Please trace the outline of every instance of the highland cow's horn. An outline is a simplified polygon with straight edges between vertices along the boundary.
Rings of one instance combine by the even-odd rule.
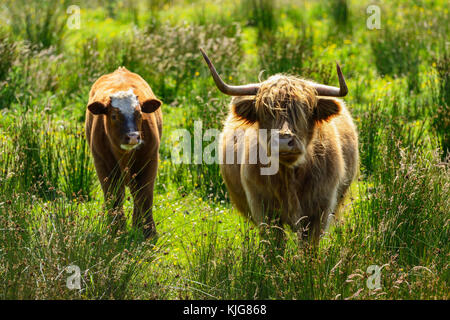
[[[256,95],[260,87],[260,84],[252,84],[236,86],[232,86],[225,83],[218,74],[214,66],[206,54],[203,49],[199,48],[210,70],[212,76],[219,90],[224,93],[228,95],[235,96]]]
[[[313,83],[312,85],[317,92],[319,96],[323,96],[342,97],[346,96],[348,92],[348,88],[346,84],[345,80],[340,67],[338,63],[336,63],[337,71],[339,82],[340,88],[319,84]]]

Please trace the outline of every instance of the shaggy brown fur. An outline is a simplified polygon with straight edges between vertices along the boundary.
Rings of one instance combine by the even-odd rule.
[[[162,113],[160,108],[161,102],[156,98],[148,84],[140,76],[122,67],[114,72],[100,77],[92,87],[86,112],[86,136],[93,155],[95,167],[104,193],[105,200],[111,207],[110,213],[114,213],[123,225],[123,215],[122,208],[126,185],[129,187],[134,199],[133,226],[144,226],[144,236],[149,237],[157,233],[152,215],[153,191],[158,165],[158,154],[162,130]],[[118,104],[113,105],[112,99],[121,95],[132,98],[131,102],[136,102],[122,107]]]
[[[318,97],[309,82],[292,76],[276,75],[263,82],[256,96],[234,97],[231,102],[229,114],[222,133],[220,151],[224,160],[226,147],[234,144],[235,156],[239,156],[237,150],[245,144],[240,164],[221,164],[221,171],[232,201],[238,210],[258,225],[267,222],[280,226],[287,225],[297,232],[300,239],[309,238],[316,244],[320,235],[325,229],[329,215],[335,213],[335,209],[342,200],[358,171],[358,139],[356,130],[349,112],[342,101],[334,98]],[[279,153],[280,167],[276,175],[261,175],[261,163],[249,164],[249,145],[254,144],[267,143],[258,140],[257,129],[278,129],[280,136],[287,137],[292,145],[292,152]]]

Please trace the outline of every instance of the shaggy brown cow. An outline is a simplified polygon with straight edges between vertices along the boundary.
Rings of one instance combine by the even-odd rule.
[[[318,84],[291,76],[279,74],[272,76],[262,83],[239,86],[229,86],[222,81],[211,62],[202,49],[203,54],[218,88],[223,92],[234,97],[231,102],[230,109],[220,140],[219,152],[224,160],[228,145],[239,157],[238,150],[244,145],[240,163],[221,163],[220,168],[231,199],[238,210],[258,225],[268,222],[280,230],[283,225],[287,225],[298,234],[299,239],[308,239],[317,245],[320,235],[326,228],[329,219],[343,199],[358,170],[358,136],[350,114],[342,101],[328,97],[346,96],[347,87],[341,71],[337,64],[340,88]],[[257,129],[276,129],[279,139],[279,168],[277,173],[272,175],[261,175],[261,167],[268,167],[259,161],[254,164],[249,160],[250,146],[257,144],[267,146],[272,137],[269,133],[266,141],[262,141]],[[270,156],[270,147],[266,147]]]
[[[158,166],[159,148],[162,131],[162,113],[160,107],[161,101],[156,98],[149,85],[138,75],[129,71],[123,67],[119,67],[115,72],[100,77],[91,88],[86,114],[86,136],[92,153],[97,174],[103,189],[105,200],[120,226],[123,222],[124,218],[122,209],[125,191],[125,184],[129,187],[134,199],[133,226],[144,227],[144,234],[146,238],[156,234],[156,230],[152,215],[153,191]]]

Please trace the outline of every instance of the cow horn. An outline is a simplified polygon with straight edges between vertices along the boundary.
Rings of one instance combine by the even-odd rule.
[[[337,71],[339,82],[340,87],[339,88],[332,86],[325,85],[313,83],[311,84],[317,92],[319,96],[320,96],[343,97],[347,95],[348,91],[348,87],[347,86],[343,75],[340,67],[338,63],[336,63]]]
[[[256,95],[260,87],[260,84],[252,84],[236,86],[232,86],[225,83],[218,74],[214,66],[202,48],[199,48],[210,70],[212,76],[219,90],[227,95],[236,96]]]

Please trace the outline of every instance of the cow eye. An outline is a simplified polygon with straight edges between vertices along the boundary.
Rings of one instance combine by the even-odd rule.
[[[117,115],[116,114],[112,114],[111,116],[112,120],[116,120],[117,119]]]

